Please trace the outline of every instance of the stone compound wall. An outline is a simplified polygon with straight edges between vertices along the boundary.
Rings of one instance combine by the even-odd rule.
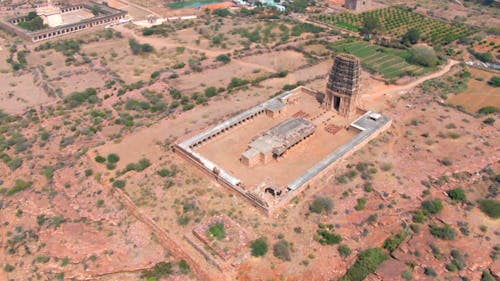
[[[390,127],[391,123],[390,118],[381,115],[381,119],[373,125],[366,127],[366,120],[373,112],[369,111],[350,124],[352,128],[361,132],[349,142],[338,149],[300,176],[294,181],[287,185],[287,192],[275,203],[268,203],[261,195],[245,189],[244,184],[238,179],[228,173],[194,150],[195,147],[223,132],[247,120],[256,114],[262,114],[266,104],[270,101],[267,101],[235,116],[186,140],[180,140],[174,147],[174,151],[179,155],[186,159],[222,185],[240,194],[259,210],[267,215],[271,215],[286,205],[288,201],[301,192],[308,183],[321,177],[337,163],[365,145],[368,142]],[[298,91],[301,93],[317,96],[319,92],[301,86],[291,91],[286,92],[274,98],[289,98]]]
[[[32,42],[38,42],[52,39],[94,27],[118,23],[120,19],[124,19],[127,13],[128,12],[116,9],[103,5],[91,2],[87,3],[61,8],[62,13],[83,9],[91,10],[94,5],[98,5],[101,9],[102,14],[92,18],[83,20],[77,23],[69,24],[32,32],[25,30],[17,26],[18,23],[25,21],[25,17],[14,18],[6,21],[0,21],[0,27],[8,32],[12,33]]]

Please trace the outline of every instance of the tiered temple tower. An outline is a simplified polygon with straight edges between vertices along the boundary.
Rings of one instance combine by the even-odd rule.
[[[350,117],[356,110],[356,104],[360,86],[360,78],[361,68],[359,59],[353,55],[345,54],[341,54],[335,57],[334,63],[330,72],[327,84],[324,105],[327,109],[336,111],[340,114],[346,117]]]

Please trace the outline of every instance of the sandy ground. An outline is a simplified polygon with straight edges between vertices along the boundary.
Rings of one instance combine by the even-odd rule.
[[[467,68],[472,73],[472,77],[469,81],[467,90],[462,93],[450,96],[446,101],[452,104],[463,106],[468,111],[473,113],[477,112],[481,108],[487,106],[494,106],[500,109],[500,89],[492,87],[487,83],[491,78],[497,74],[473,68]],[[482,78],[484,81],[478,81],[477,78]]]
[[[53,98],[48,96],[43,90],[33,83],[33,76],[31,73],[27,73],[20,76],[15,76],[11,73],[0,73],[0,79],[3,81],[8,81],[0,87],[0,109],[4,110],[6,113],[17,114],[24,112],[28,108],[41,105],[56,100]]]

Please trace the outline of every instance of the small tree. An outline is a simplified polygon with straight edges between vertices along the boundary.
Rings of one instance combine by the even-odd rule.
[[[455,230],[450,226],[448,225],[443,226],[445,227],[439,227],[435,225],[431,225],[430,228],[431,228],[430,231],[433,236],[440,238],[444,240],[454,240],[457,234]]]
[[[425,210],[431,214],[436,214],[442,211],[443,207],[442,203],[440,199],[430,199],[432,200],[427,200],[423,202],[422,201],[422,206]]]
[[[273,252],[274,256],[280,259],[285,261],[289,261],[291,260],[290,251],[289,246],[290,248],[289,242],[283,239],[281,239],[273,245]]]
[[[410,50],[411,56],[410,61],[413,63],[428,67],[434,67],[438,63],[438,59],[436,53],[433,48],[427,46],[421,45],[416,45],[418,46],[413,46]]]
[[[478,201],[481,210],[487,215],[493,218],[500,218],[500,201],[491,199],[484,199]]]
[[[107,161],[111,163],[117,163],[120,159],[120,158],[117,154],[113,153],[109,154],[107,157]]]
[[[407,33],[404,35],[402,39],[403,43],[407,44],[409,42],[412,44],[416,44],[420,38],[420,33],[417,29],[413,28],[411,29],[409,29]]]
[[[458,201],[464,202],[467,200],[465,192],[463,188],[459,187],[459,188],[452,189],[447,192],[448,196],[452,199]]]
[[[225,17],[229,15],[230,13],[231,12],[227,9],[215,9],[213,13],[218,16],[223,17]]]
[[[496,76],[492,77],[489,81],[488,84],[494,87],[500,87],[500,76]]]
[[[264,256],[268,251],[268,246],[266,237],[262,237],[255,240],[251,243],[251,252],[253,256],[257,257]]]
[[[319,214],[323,212],[330,213],[333,208],[333,202],[329,197],[319,196],[314,199],[314,200],[310,205],[309,207],[310,211],[314,212]]]
[[[339,244],[338,251],[341,257],[347,257],[351,254],[352,250],[350,249],[348,245],[344,244],[341,244],[340,246]]]
[[[373,16],[368,16],[363,19],[363,26],[361,30],[362,34],[369,38],[379,27],[380,29],[380,22],[378,18]]]
[[[229,63],[231,60],[230,56],[226,54],[220,54],[222,55],[218,55],[215,60],[218,61],[223,62],[225,64]]]

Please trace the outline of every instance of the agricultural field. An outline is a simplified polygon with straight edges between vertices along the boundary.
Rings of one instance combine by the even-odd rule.
[[[411,11],[412,9],[394,6],[386,8],[364,12],[360,14],[343,13],[339,15],[322,15],[312,18],[327,25],[331,25],[355,31],[360,31],[362,27],[364,19],[371,17],[378,18],[380,22],[382,33],[396,38],[400,38],[410,29],[415,29],[420,32],[422,41],[436,45],[447,44],[463,37],[467,36],[472,33],[471,29],[464,25],[458,24],[452,24],[432,19]]]
[[[420,75],[428,72],[432,69],[412,64],[406,62],[410,55],[409,51],[387,48],[375,45],[362,41],[338,41],[328,45],[329,48],[337,52],[343,52],[352,54],[360,58],[363,66],[372,71],[380,73],[385,79],[392,79],[409,74],[414,75]]]

